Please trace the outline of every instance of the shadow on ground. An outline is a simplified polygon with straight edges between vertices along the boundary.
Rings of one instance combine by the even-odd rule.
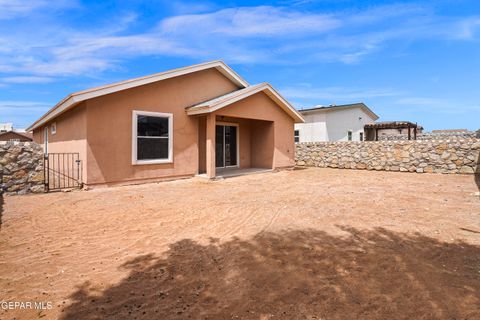
[[[140,256],[123,265],[129,271],[129,276],[119,283],[101,292],[86,283],[70,296],[74,303],[63,311],[63,319],[461,319],[480,319],[480,247],[462,243],[444,243],[425,236],[400,234],[382,229],[363,231],[345,227],[341,227],[348,235],[341,237],[314,230],[288,231],[277,233],[262,233],[247,241],[236,239],[223,243],[213,240],[207,246],[185,239],[173,244],[162,259],[151,255]]]

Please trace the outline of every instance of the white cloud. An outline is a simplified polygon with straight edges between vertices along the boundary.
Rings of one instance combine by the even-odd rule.
[[[212,13],[189,15],[183,15],[165,19],[160,23],[162,34],[192,35],[192,30],[196,30],[195,34],[200,34],[204,35],[209,34],[230,37],[268,37],[277,36],[290,38],[293,35],[300,34],[304,35],[309,34],[317,34],[338,28],[341,24],[340,20],[324,14],[313,14],[297,12],[284,8],[280,8],[265,6],[258,7],[245,7],[229,9],[225,9]]]
[[[205,12],[214,10],[215,6],[214,4],[206,2],[201,2],[201,3],[193,1],[194,2],[182,1],[168,1],[167,3],[171,6],[174,12],[178,15],[196,13]]]
[[[55,79],[50,77],[30,76],[17,76],[13,77],[8,77],[0,78],[0,82],[3,83],[23,84],[32,83],[49,83],[54,81]]]
[[[33,119],[32,115],[40,115],[44,113],[49,110],[52,104],[44,102],[30,101],[0,101],[0,122],[12,122],[15,128],[24,128],[30,125]]]
[[[403,95],[403,92],[391,89],[380,89],[358,88],[330,87],[320,88],[304,85],[303,86],[299,86],[280,89],[280,93],[289,99],[296,100],[310,100],[317,101],[316,104],[330,104],[336,102],[359,102],[367,99],[383,97],[391,97]]]
[[[18,100],[20,101],[10,100],[6,100],[4,101],[0,101],[0,109],[13,108],[38,108],[38,107],[42,108],[52,104],[43,102],[33,101],[24,101]]]
[[[71,7],[76,7],[78,6],[76,1],[60,0],[55,0],[55,4],[48,0],[0,0],[0,19],[13,19],[19,16],[25,16],[29,14],[34,11],[42,9],[56,10]]]
[[[347,64],[355,63],[359,61],[362,57],[367,55],[376,50],[378,46],[374,45],[370,45],[368,43],[365,47],[357,51],[358,52],[348,53],[344,54],[339,57],[339,60]]]
[[[445,101],[437,98],[416,97],[404,97],[393,102],[397,104],[414,105],[416,106],[421,105],[436,105],[445,104]]]
[[[397,100],[393,101],[394,104],[401,108],[402,111],[406,111],[427,112],[438,114],[449,114],[453,115],[464,114],[480,114],[480,106],[473,104],[462,104],[457,101],[453,102],[447,99],[434,98],[430,97],[411,97],[407,95]]]
[[[480,17],[472,17],[459,22],[458,25],[456,33],[454,35],[456,38],[469,40],[474,38],[476,34],[480,29]]]
[[[377,6],[371,9],[333,12],[326,14],[313,13],[290,8],[266,6],[232,8],[204,13],[178,15],[161,20],[151,28],[142,32],[131,32],[131,25],[139,19],[135,13],[128,13],[112,22],[108,27],[95,27],[79,30],[66,27],[53,20],[46,20],[38,30],[29,28],[22,33],[17,30],[14,34],[0,33],[0,71],[7,78],[21,80],[40,81],[56,76],[95,75],[104,71],[118,69],[123,60],[145,56],[176,56],[191,57],[197,60],[222,59],[235,63],[260,63],[279,64],[312,63],[337,61],[347,64],[358,63],[375,52],[380,52],[388,47],[389,42],[410,42],[422,39],[447,39],[470,40],[475,37],[480,18],[470,17],[460,19],[440,17],[422,7],[409,5]],[[44,7],[50,2],[39,0],[22,1],[18,6],[10,1],[0,0],[0,7],[11,13],[21,14]],[[61,1],[64,6],[75,4],[75,2]]]

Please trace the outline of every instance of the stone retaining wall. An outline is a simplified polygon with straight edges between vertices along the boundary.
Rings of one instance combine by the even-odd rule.
[[[480,172],[480,139],[470,139],[466,140],[444,140],[390,141],[342,142],[296,143],[296,164],[300,166],[309,166],[354,169],[378,170],[412,172],[457,173],[471,174]]]
[[[431,132],[421,133],[417,134],[417,140],[453,140],[457,139],[462,140],[467,140],[476,138],[476,132],[472,131],[466,132],[449,132],[435,133]],[[396,134],[392,135],[380,135],[377,140],[383,141],[387,140],[392,141],[404,140],[408,140],[408,134]],[[410,138],[413,139],[413,133]]]
[[[20,194],[44,192],[43,154],[43,150],[41,146],[33,142],[0,142],[0,193],[11,194]]]

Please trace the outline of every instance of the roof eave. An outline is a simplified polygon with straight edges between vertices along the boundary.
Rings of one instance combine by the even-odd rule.
[[[358,104],[353,104],[334,106],[328,106],[315,108],[300,110],[301,115],[302,114],[308,114],[320,112],[327,112],[345,109],[361,108],[366,113],[375,121],[379,119],[379,116],[373,112],[370,108],[363,103],[356,103]]]
[[[48,111],[41,118],[36,121],[25,130],[26,132],[32,131],[58,116],[62,113],[68,110],[73,107],[80,102],[74,95],[69,95]]]
[[[69,95],[63,99],[40,118],[27,128],[26,131],[31,131],[43,125],[57,116],[62,113],[73,107],[78,103],[89,99],[108,94],[132,88],[151,83],[204,70],[214,68],[221,73],[238,86],[246,88],[250,85],[231,68],[221,60],[213,61],[175,69],[151,75],[119,82],[74,93]]]
[[[232,96],[227,99],[220,100],[209,105],[201,106],[196,106],[185,109],[188,115],[196,115],[210,113],[214,112],[226,106],[234,103],[255,94],[259,92],[264,92],[276,103],[288,114],[294,119],[295,123],[304,123],[305,121],[301,114],[282,97],[269,83],[263,83],[258,85],[252,86],[246,91],[240,94]]]

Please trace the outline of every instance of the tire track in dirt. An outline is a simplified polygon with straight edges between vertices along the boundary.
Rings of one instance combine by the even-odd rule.
[[[261,234],[267,231],[273,224],[278,218],[280,214],[280,213],[283,209],[287,208],[287,205],[284,205],[284,206],[278,209],[272,216],[272,217],[265,227],[261,229],[262,230],[258,233]]]
[[[251,221],[254,216],[258,211],[258,208],[253,208],[249,214],[243,219],[241,221],[238,225],[237,223],[236,226],[229,230],[228,230],[222,234],[221,233],[221,238],[229,237],[237,233],[250,221]],[[226,211],[231,211],[231,208],[230,208]]]

